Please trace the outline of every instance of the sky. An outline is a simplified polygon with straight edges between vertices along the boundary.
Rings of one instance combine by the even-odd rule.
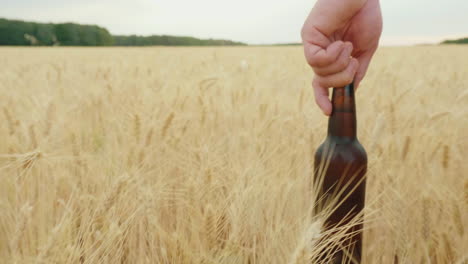
[[[200,38],[217,38],[241,41],[250,44],[263,44],[300,42],[300,30],[307,15],[314,4],[316,0],[0,0],[0,17],[40,22],[72,22],[84,24],[95,24],[105,27],[113,34],[133,34],[142,35],[161,34],[185,36],[192,36]],[[468,0],[381,0],[384,23],[384,29],[381,40],[381,45],[408,45],[424,43],[436,43],[448,38],[468,37]]]

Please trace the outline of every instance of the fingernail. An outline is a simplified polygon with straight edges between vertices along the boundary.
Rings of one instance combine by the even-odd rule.
[[[330,116],[332,111],[332,106],[330,101],[329,104],[325,106],[322,107],[322,111],[324,115],[329,116]]]

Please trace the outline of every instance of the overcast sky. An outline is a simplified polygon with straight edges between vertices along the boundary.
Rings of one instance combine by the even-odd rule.
[[[254,44],[299,42],[301,25],[315,2],[314,0],[0,0],[0,17],[43,22],[73,22],[87,24],[97,24],[106,28],[113,34],[136,34],[143,35],[158,34],[185,35],[203,38],[224,38]],[[417,43],[434,43],[446,38],[468,36],[468,0],[381,0],[384,18],[384,31],[381,41],[382,45],[405,45]]]

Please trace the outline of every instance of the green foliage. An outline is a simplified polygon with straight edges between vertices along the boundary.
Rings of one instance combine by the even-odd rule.
[[[107,46],[113,44],[113,39],[109,32],[105,29],[94,25],[81,25],[72,23],[54,24],[50,24],[26,22],[15,20],[0,19],[0,45],[53,45],[76,46]]]
[[[97,26],[92,25],[82,25],[70,23],[64,24],[57,24],[55,27],[55,33],[57,37],[58,42],[62,45],[69,46],[71,45],[76,46],[108,46],[113,44],[113,39],[109,32],[105,29]]]
[[[207,39],[199,39],[191,37],[181,36],[155,35],[147,36],[143,36],[131,35],[129,36],[114,36],[114,45],[119,46],[151,46],[155,45],[168,46],[211,46],[234,45],[245,45],[244,43],[227,40]]]
[[[34,35],[35,28],[34,23],[30,23],[17,21],[12,21],[4,19],[0,19],[0,45],[30,45],[30,42],[25,38],[25,34]]]
[[[246,45],[242,43],[227,40],[205,39],[199,39],[191,37],[168,36],[166,35],[138,36],[134,35],[126,36],[113,36],[104,28],[94,25],[83,25],[71,23],[52,24],[36,23],[14,20],[0,19],[0,45],[52,45],[75,46],[108,46],[112,45],[121,46],[151,46],[155,45],[172,46],[191,46]]]
[[[34,35],[40,45],[52,45],[57,42],[54,30],[54,25],[52,24],[36,24]]]
[[[69,23],[65,24],[59,24],[55,26],[55,33],[58,41],[60,45],[64,45],[66,46],[73,45],[73,44],[77,45],[80,43],[79,28],[73,24]]]
[[[468,44],[468,38],[460,38],[462,39],[451,40],[447,40],[442,42],[441,44]]]

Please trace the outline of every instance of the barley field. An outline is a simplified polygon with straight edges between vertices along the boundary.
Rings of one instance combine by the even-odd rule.
[[[316,251],[322,219],[312,215],[314,191],[311,187],[313,152],[326,137],[327,120],[315,105],[311,86],[312,72],[305,62],[301,47],[151,48],[20,48],[0,47],[0,263],[217,263],[282,264],[309,263]],[[452,46],[423,46],[419,47],[383,47],[377,53],[366,78],[357,92],[358,135],[369,156],[365,218],[364,263],[404,263],[413,264],[468,263],[468,47]]]

